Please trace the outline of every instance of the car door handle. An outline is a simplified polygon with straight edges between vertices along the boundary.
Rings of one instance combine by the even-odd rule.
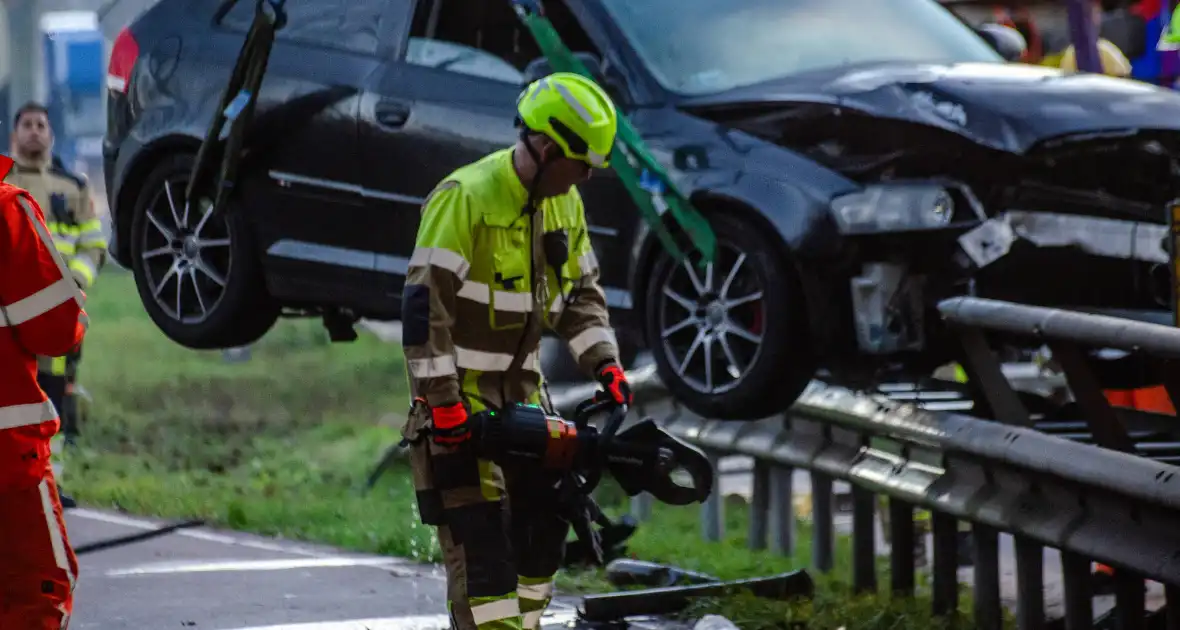
[[[411,109],[409,104],[401,101],[390,99],[380,99],[375,106],[375,118],[379,125],[390,127],[401,127],[407,122],[410,115]]]

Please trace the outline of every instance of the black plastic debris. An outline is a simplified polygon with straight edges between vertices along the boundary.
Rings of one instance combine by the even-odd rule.
[[[617,521],[612,521],[604,517],[595,521],[598,526],[597,534],[602,555],[602,563],[609,563],[626,555],[627,551],[626,542],[635,532],[638,527],[638,522],[632,515],[625,515]],[[597,566],[601,566],[597,560],[595,552],[590,543],[580,538],[567,543],[563,563],[566,568]]]
[[[721,582],[719,578],[669,565],[633,559],[620,558],[609,562],[606,568],[606,577],[613,585],[621,587],[635,586],[658,587],[668,587]]]
[[[792,572],[768,577],[737,580],[694,585],[653,588],[614,593],[591,595],[583,598],[581,615],[585,620],[593,622],[617,620],[635,616],[670,615],[687,608],[693,598],[733,595],[747,590],[759,597],[774,599],[811,598],[814,593],[814,582],[804,569]]]

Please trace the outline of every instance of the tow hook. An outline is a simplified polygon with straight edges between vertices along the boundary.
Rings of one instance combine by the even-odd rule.
[[[347,342],[353,342],[359,337],[354,326],[360,319],[349,311],[342,309],[333,309],[325,312],[322,317],[322,321],[332,343]]]

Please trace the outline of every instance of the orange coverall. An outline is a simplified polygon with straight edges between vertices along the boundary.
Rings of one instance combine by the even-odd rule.
[[[68,627],[78,564],[69,543],[50,462],[50,438],[60,430],[58,412],[37,383],[36,355],[63,356],[79,345],[86,331],[87,317],[83,307],[85,297],[57,254],[40,208],[26,191],[0,182],[0,628],[16,630],[60,630]],[[10,159],[0,156],[0,181],[12,166]]]

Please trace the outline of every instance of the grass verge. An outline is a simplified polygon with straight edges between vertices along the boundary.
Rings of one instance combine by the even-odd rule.
[[[367,496],[361,492],[365,479],[386,448],[394,442],[407,404],[401,349],[365,334],[353,344],[329,344],[318,320],[284,320],[253,348],[249,362],[226,363],[219,352],[193,352],[169,342],[147,319],[128,273],[114,269],[104,272],[87,305],[93,326],[86,340],[80,382],[93,398],[79,448],[67,460],[62,485],[84,504],[168,518],[199,517],[235,529],[427,561],[439,560],[432,529],[418,523],[412,486],[405,465],[395,466]],[[745,545],[746,510],[743,504],[727,508],[724,541],[709,543],[700,540],[698,509],[657,506],[628,546],[634,556],[729,578],[779,573],[807,566],[810,553],[809,532],[803,522],[794,557],[749,550]],[[743,629],[786,628],[803,621],[808,628],[925,629],[941,627],[929,614],[929,601],[891,602],[886,596],[852,597],[838,580],[823,579],[815,602],[769,602],[742,597],[698,602],[691,613],[716,612],[732,617]],[[559,584],[566,592],[610,589],[599,572],[564,573]],[[835,576],[849,576],[851,553],[847,540],[838,539]]]

